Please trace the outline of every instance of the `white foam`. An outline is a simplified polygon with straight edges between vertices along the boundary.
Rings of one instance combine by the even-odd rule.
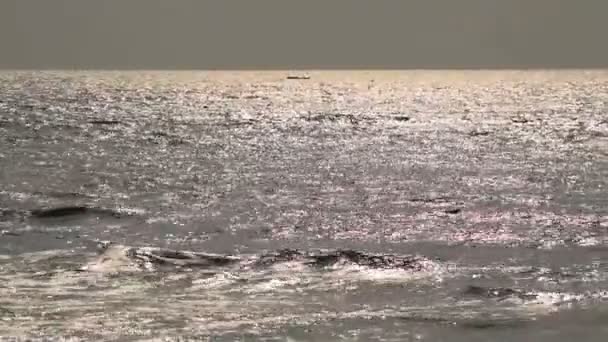
[[[127,255],[128,247],[117,245],[110,245],[104,252],[93,260],[82,267],[82,270],[93,272],[106,273],[131,272],[141,270]]]
[[[445,267],[432,261],[419,261],[423,265],[422,270],[414,270],[395,268],[375,268],[353,264],[340,265],[336,265],[332,267],[331,277],[343,280],[362,281],[368,281],[382,283],[397,283],[420,280],[426,279],[436,281],[442,281],[444,276],[448,272]]]

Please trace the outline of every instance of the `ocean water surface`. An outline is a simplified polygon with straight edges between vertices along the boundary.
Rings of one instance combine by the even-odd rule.
[[[288,72],[5,72],[0,72],[0,336],[28,337],[52,336],[85,340],[158,341],[178,338],[221,341],[548,341],[561,340],[607,341],[608,333],[608,71],[410,71],[309,72],[310,79],[288,79]]]

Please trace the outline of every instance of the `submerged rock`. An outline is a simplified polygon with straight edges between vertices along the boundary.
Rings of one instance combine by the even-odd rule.
[[[97,272],[129,272],[147,270],[158,270],[164,267],[171,269],[178,269],[184,267],[220,267],[229,265],[240,261],[239,257],[184,251],[177,251],[165,249],[149,247],[131,247],[104,243],[101,247],[102,253],[97,257],[82,268],[82,270]]]
[[[403,269],[420,271],[426,268],[425,263],[430,260],[424,257],[409,255],[404,256],[377,254],[369,254],[351,250],[339,250],[321,254],[309,256],[311,260],[309,263],[313,265],[322,267],[329,266],[342,262],[349,262],[357,265],[383,269]]]
[[[497,299],[502,300],[509,298],[518,298],[524,300],[532,300],[537,298],[537,295],[529,293],[519,290],[508,288],[497,288],[477,286],[469,286],[464,292],[465,295],[476,296],[488,298],[493,298]]]
[[[403,269],[420,271],[426,269],[427,264],[430,260],[421,256],[415,256],[409,255],[403,256],[379,254],[372,254],[351,250],[343,250],[312,252],[306,252],[290,249],[284,249],[276,252],[265,254],[260,257],[257,262],[257,266],[267,266],[282,262],[300,261],[307,265],[315,267],[328,267],[342,263],[349,263],[373,268],[388,269]]]

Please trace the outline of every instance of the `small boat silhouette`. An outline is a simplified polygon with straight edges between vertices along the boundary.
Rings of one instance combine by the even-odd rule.
[[[286,78],[289,80],[307,80],[311,78],[309,75],[288,75]]]

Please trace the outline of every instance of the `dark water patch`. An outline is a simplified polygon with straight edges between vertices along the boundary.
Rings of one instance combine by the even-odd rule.
[[[87,122],[90,124],[97,125],[118,125],[122,123],[120,120],[91,120]]]
[[[426,198],[418,197],[414,197],[416,198],[412,198],[406,199],[406,201],[414,203],[433,203],[431,204],[438,203],[448,203],[453,201],[454,199],[450,197],[430,197]]]
[[[184,145],[190,143],[189,137],[156,130],[148,133],[144,135],[144,140],[151,143],[156,144],[166,144],[170,146]]]
[[[368,121],[376,121],[374,119],[362,116],[352,114],[334,113],[329,114],[320,114],[304,116],[301,117],[304,121],[322,123],[337,123],[342,122],[349,123],[353,125]]]
[[[254,125],[259,121],[252,119],[248,119],[250,120],[230,120],[221,122],[216,124],[218,126],[228,128],[236,128],[250,126]]]
[[[473,319],[462,321],[457,323],[457,326],[468,329],[484,330],[493,329],[509,329],[524,328],[533,322],[529,320],[517,319]]]
[[[487,136],[488,136],[492,133],[488,131],[475,130],[468,133],[468,135],[472,137]]]
[[[48,209],[42,209],[32,210],[32,216],[38,218],[54,218],[70,216],[77,215],[83,215],[88,213],[90,209],[86,207],[82,207],[76,206],[78,207],[64,207]]]
[[[412,314],[410,315],[406,315],[396,316],[395,319],[406,322],[424,323],[439,324],[454,324],[455,322],[449,318],[433,316],[418,315]]]
[[[11,318],[12,317],[16,317],[16,313],[11,310],[0,306],[0,318],[3,318],[7,317]]]
[[[109,216],[118,218],[132,214],[129,214],[117,211],[111,209],[81,206],[68,206],[66,207],[61,207],[46,209],[40,209],[32,210],[31,213],[32,216],[39,219],[45,219],[60,218],[76,216],[89,215],[94,215]]]
[[[47,231],[43,228],[39,229],[34,229],[30,227],[17,227],[4,230],[0,236],[0,254],[11,255],[49,250],[67,250],[79,246],[82,241],[78,233],[74,232],[66,231],[59,234],[53,231]],[[57,239],[56,236],[61,236],[61,239]]]
[[[28,215],[28,212],[24,210],[11,209],[7,208],[0,208],[0,222],[7,221],[15,221],[23,219],[24,217]]]

